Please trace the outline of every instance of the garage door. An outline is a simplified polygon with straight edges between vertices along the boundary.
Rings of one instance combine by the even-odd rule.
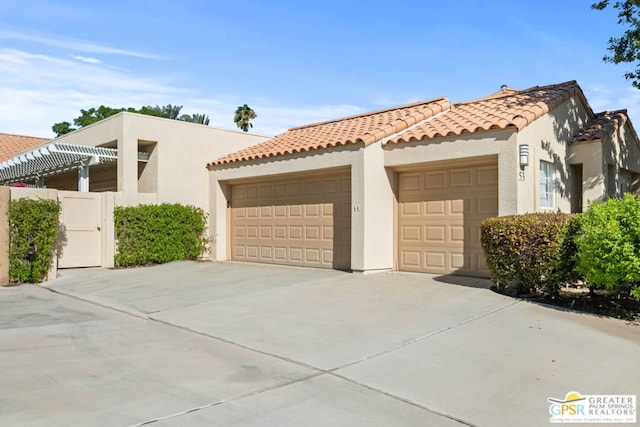
[[[498,166],[494,163],[463,167],[457,166],[427,168],[417,172],[408,172],[399,174],[398,227],[398,266],[399,270],[445,274],[455,274],[488,277],[480,240],[480,224],[484,218],[498,216]]]
[[[234,260],[339,269],[350,269],[351,249],[350,176],[348,172],[341,172],[328,175],[314,176],[274,181],[233,185],[231,191],[231,258]]]

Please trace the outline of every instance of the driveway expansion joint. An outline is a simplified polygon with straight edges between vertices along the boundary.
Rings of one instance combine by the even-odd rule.
[[[515,301],[469,318],[456,323],[428,333],[418,337],[408,340],[389,348],[367,356],[339,367],[333,368],[327,371],[332,373],[338,370],[346,368],[380,356],[392,352],[434,336],[456,328],[479,319],[493,314],[518,304],[520,304],[524,301]]]
[[[466,426],[473,427],[477,426],[474,424],[454,416],[437,411],[413,401],[382,390],[354,380],[348,377],[332,372],[328,373],[328,374],[366,389],[383,395],[432,413],[438,416],[443,417]]]
[[[199,406],[188,409],[138,423],[127,427],[139,427],[174,418],[191,413],[203,410],[216,406],[250,397],[263,393],[279,389],[294,384],[312,379],[324,374],[319,372],[293,380],[251,391],[240,395]]]

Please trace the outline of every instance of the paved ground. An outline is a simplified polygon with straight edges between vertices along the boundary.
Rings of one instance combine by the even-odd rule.
[[[235,263],[182,263],[126,270],[81,269],[60,271],[62,276],[43,287],[30,285],[0,289],[0,426],[130,426],[148,423],[160,426],[329,426],[484,426],[549,425],[548,397],[563,398],[569,390],[587,394],[640,394],[640,326],[518,301],[490,292],[486,281],[419,274],[387,273],[363,275],[331,271]]]

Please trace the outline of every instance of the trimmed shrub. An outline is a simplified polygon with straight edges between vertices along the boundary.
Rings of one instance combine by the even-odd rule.
[[[557,294],[561,284],[573,278],[573,255],[575,251],[572,235],[578,230],[574,224],[574,215],[558,213],[533,213],[529,214],[490,218],[483,221],[481,227],[481,241],[492,281],[499,291],[504,291],[507,287],[514,286],[516,294],[528,292],[540,292],[545,291],[552,294]]]
[[[621,199],[610,199],[604,202],[595,202],[590,205],[585,213],[580,216],[581,233],[576,237],[577,253],[577,270],[584,275],[589,287],[595,289],[603,289],[610,293],[620,291],[624,286],[631,285],[631,294],[640,300],[640,199],[627,194]]]
[[[17,199],[9,202],[8,209],[9,231],[9,278],[12,283],[28,282],[33,277],[33,281],[40,282],[44,280],[51,265],[55,254],[55,246],[58,235],[59,226],[60,204],[54,200]],[[31,248],[35,250],[35,258],[32,265],[29,261],[28,252]]]
[[[137,265],[158,264],[178,260],[195,260],[203,254],[209,240],[205,237],[206,223],[206,215],[202,209],[191,206],[164,203],[160,205],[143,205],[132,207],[116,207],[114,211],[115,231],[117,250],[114,261],[117,267]]]

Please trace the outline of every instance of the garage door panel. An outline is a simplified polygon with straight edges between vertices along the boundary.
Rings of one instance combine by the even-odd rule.
[[[470,256],[466,256],[462,253],[457,253],[451,252],[449,253],[450,263],[451,267],[455,269],[462,270],[472,270],[470,261],[471,257]]]
[[[260,249],[260,259],[263,260],[272,260],[273,258],[273,248],[268,246],[261,246]]]
[[[476,200],[476,213],[481,216],[488,215],[492,215],[498,211],[498,198],[495,196],[479,196]]]
[[[246,257],[246,249],[244,245],[234,245],[233,248],[233,250],[236,255],[237,256],[242,257]]]
[[[246,237],[246,230],[244,226],[235,226],[233,236],[236,238],[242,238]]]
[[[287,248],[285,247],[275,247],[273,252],[274,256],[274,261],[286,261],[287,257]]]
[[[405,174],[403,181],[400,184],[400,192],[420,191],[422,187],[421,183],[422,175],[418,174]]]
[[[493,187],[497,186],[498,180],[498,171],[496,167],[492,166],[485,167],[477,167],[477,182],[478,186],[486,186]]]
[[[320,249],[314,248],[306,248],[305,251],[305,262],[307,263],[316,264],[320,264],[321,260],[321,253]]]
[[[453,200],[448,200],[447,202],[449,209],[449,215],[464,215],[470,213],[472,209],[471,206],[470,199],[455,199]]]
[[[305,226],[305,239],[308,240],[321,240],[320,230],[320,226]]]
[[[484,218],[498,216],[498,192],[497,165],[493,163],[474,166],[428,168],[421,172],[400,173],[399,177],[398,212],[398,268],[402,270],[427,272],[439,274],[458,274],[482,276],[488,275],[480,242],[480,224]]]
[[[343,175],[322,176],[286,181],[279,181],[260,184],[241,184],[232,186],[231,193],[232,207],[231,226],[234,231],[232,235],[232,260],[253,260],[254,252],[250,252],[249,247],[258,248],[259,261],[273,263],[331,268],[349,269],[351,254],[351,212],[350,179],[348,172]],[[237,199],[236,194],[245,196]]]
[[[297,263],[302,263],[304,259],[303,256],[304,252],[304,248],[298,247],[290,247],[289,250],[289,259],[292,261],[299,262]]]
[[[406,225],[401,228],[401,239],[405,242],[409,243],[410,242],[421,242],[421,225]]]
[[[263,218],[268,218],[272,217],[273,207],[271,206],[266,206],[264,207],[260,207],[260,217]]]
[[[451,226],[448,227],[450,234],[450,242],[455,243],[464,244],[465,240],[469,239],[471,237],[468,231],[470,227],[460,226]]]
[[[469,170],[461,170],[457,171],[452,171],[450,174],[450,186],[453,188],[468,187],[472,186],[472,173],[475,171]]]
[[[421,214],[421,202],[406,202],[401,206],[402,212],[403,216],[420,216]]]
[[[259,247],[257,246],[246,246],[246,255],[248,259],[257,260],[259,257]]]
[[[421,256],[421,252],[419,250],[415,250],[403,249],[400,254],[402,264],[409,270],[412,266],[414,269],[418,269],[422,268]]]
[[[435,252],[425,251],[425,265],[430,268],[439,269],[444,269],[447,265],[446,263],[447,253],[443,252]]]
[[[439,215],[443,216],[447,214],[447,201],[441,200],[431,200],[433,201],[428,201],[424,204],[426,209],[421,210],[420,215]]]
[[[424,188],[420,189],[427,189],[431,190],[442,189],[446,187],[447,181],[446,172],[440,172],[438,173],[429,173],[425,174],[423,178],[418,181],[422,182],[424,179]]]
[[[247,187],[247,188],[245,196],[246,199],[256,199],[259,195],[259,187],[255,186],[254,186]]]

